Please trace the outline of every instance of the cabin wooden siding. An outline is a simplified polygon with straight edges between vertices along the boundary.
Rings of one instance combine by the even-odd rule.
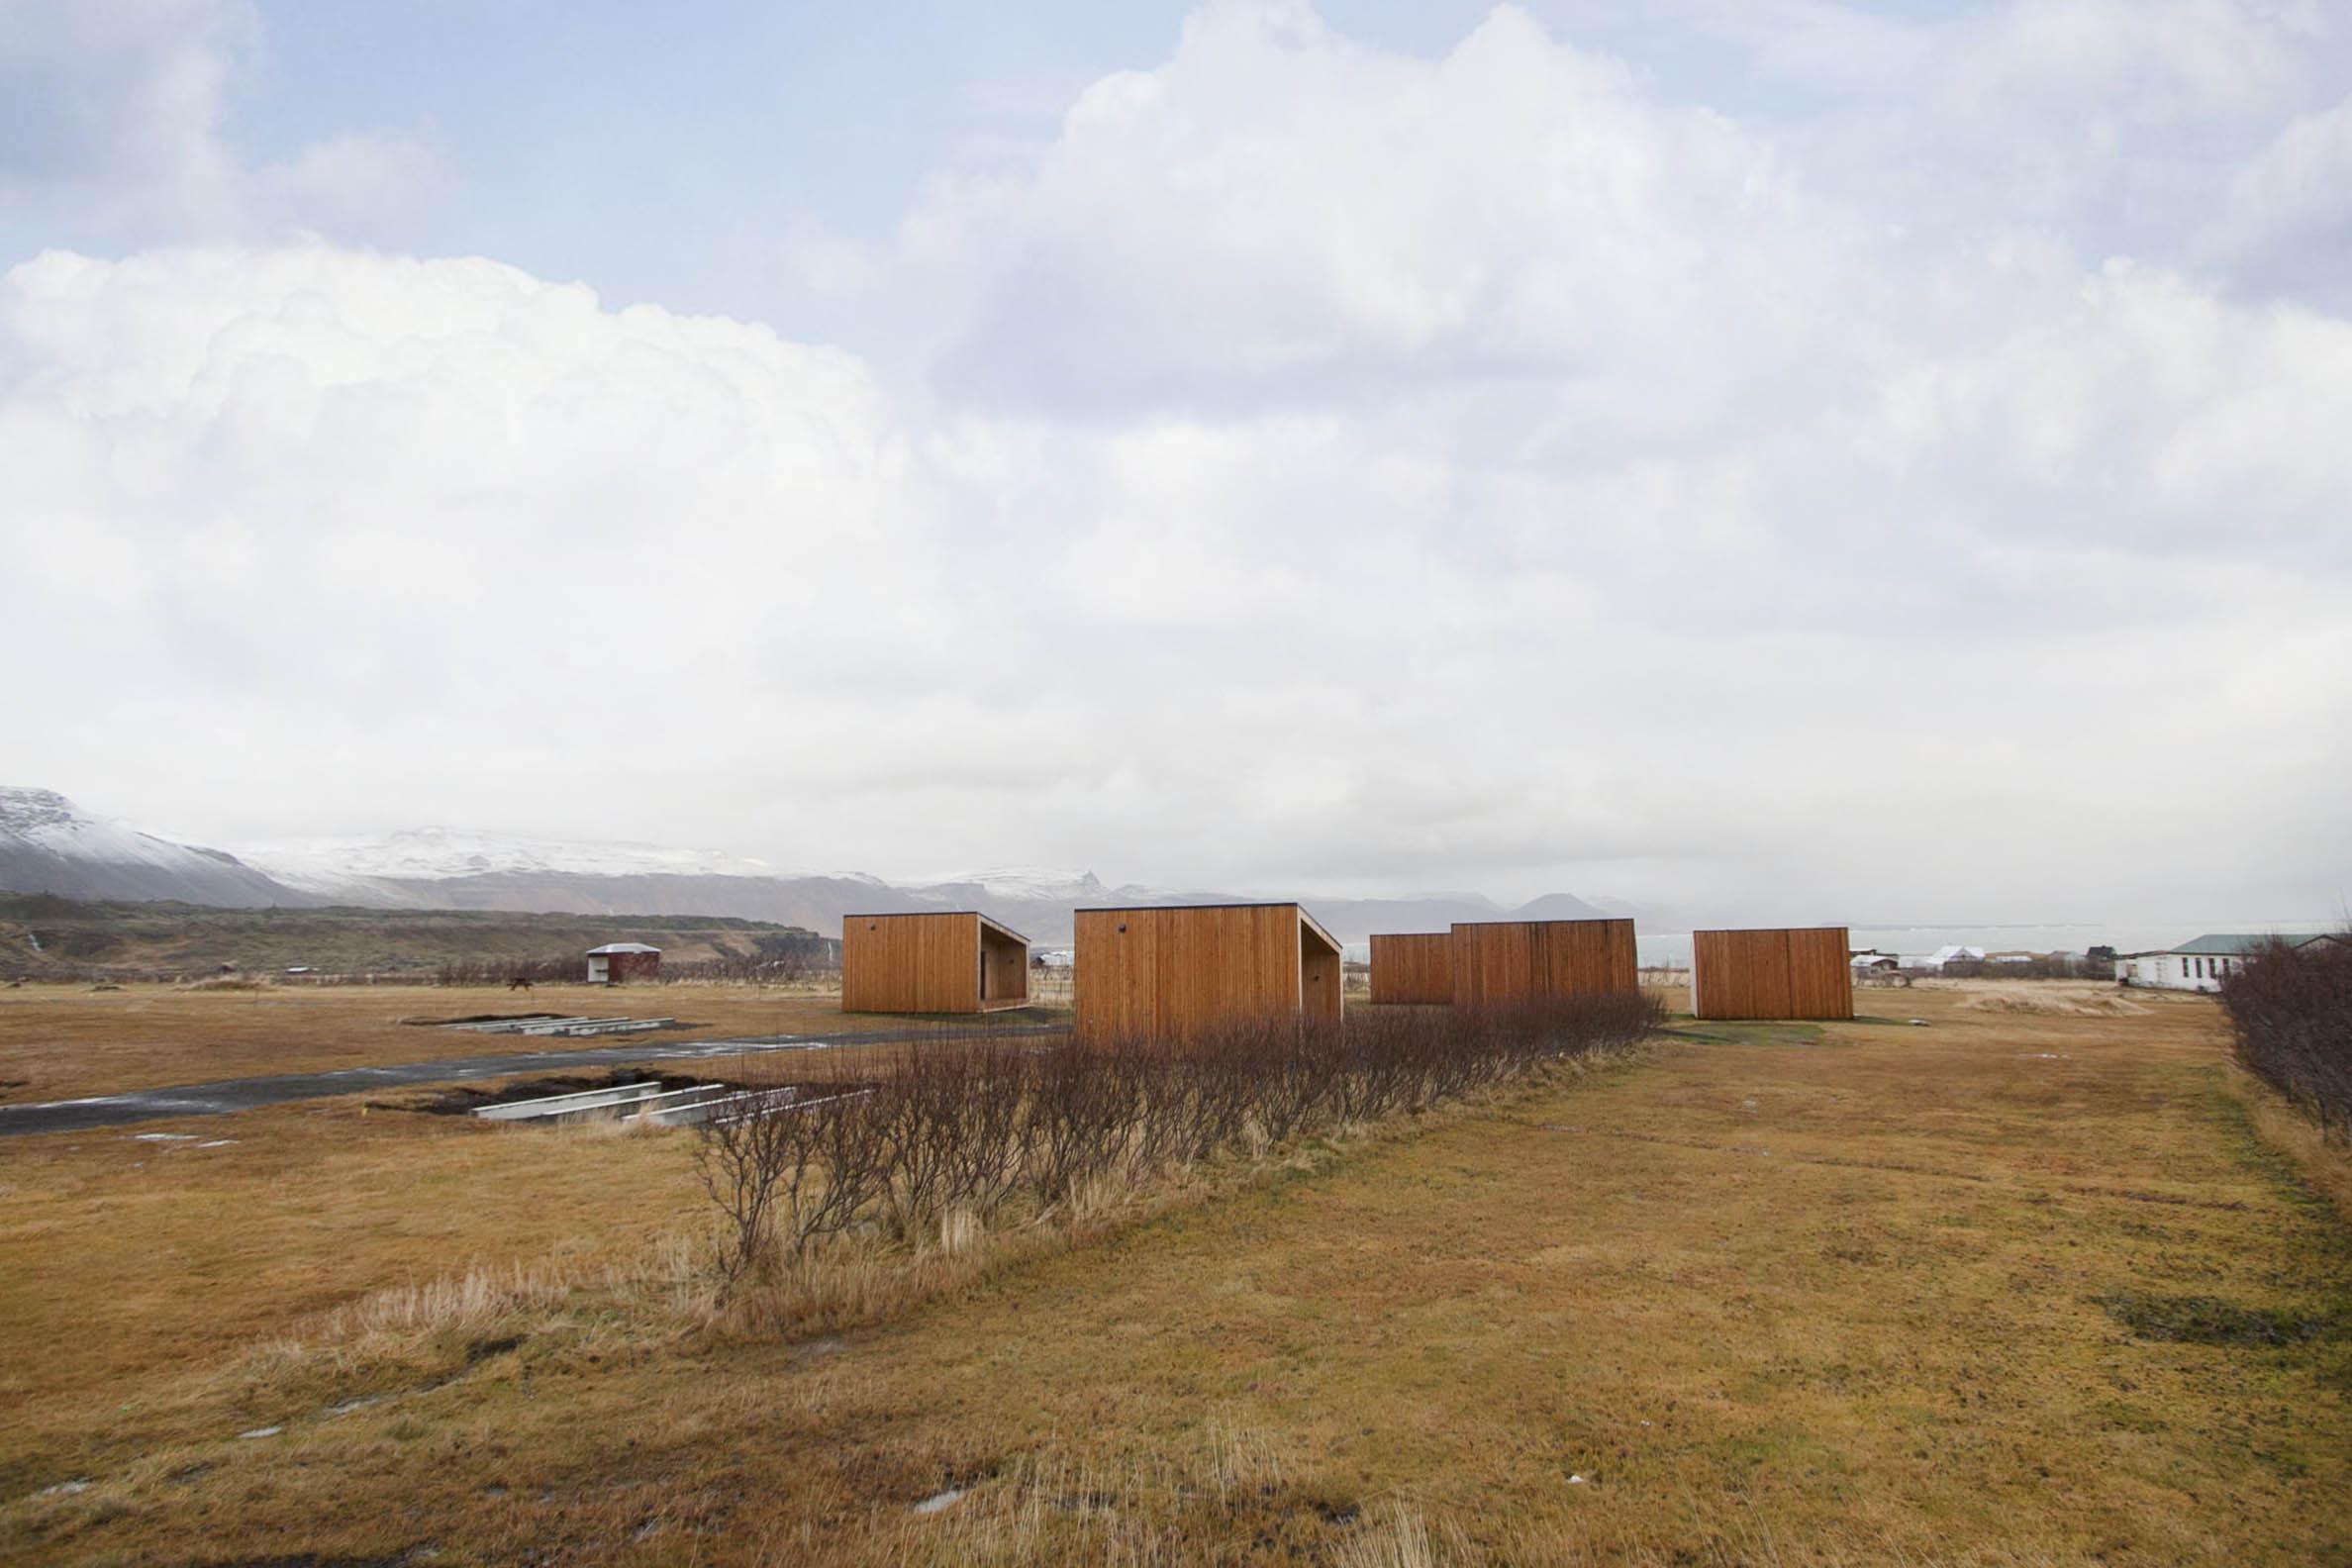
[[[1697,1019],[1785,1020],[1849,1019],[1853,1017],[1852,977],[1846,928],[1701,931],[1693,932],[1692,1011]]]
[[[1027,1005],[1029,970],[1029,943],[1012,931],[984,918],[980,921],[980,997],[983,1012]]]
[[[1092,1041],[1182,1039],[1224,1021],[1252,1017],[1339,1017],[1341,1005],[1340,949],[1294,904],[1083,910],[1075,912],[1075,1033]]]
[[[1466,1006],[1500,1005],[1539,999],[1629,992],[1639,989],[1633,921],[1623,920],[1459,923],[1451,929],[1451,966],[1454,1003]]]
[[[1027,940],[972,911],[845,916],[842,932],[842,1010],[855,1013],[966,1014],[1019,1005],[1027,998]]]
[[[1453,938],[1449,932],[1373,934],[1370,938],[1370,1001],[1374,1004],[1447,1004],[1453,1000],[1452,964]]]

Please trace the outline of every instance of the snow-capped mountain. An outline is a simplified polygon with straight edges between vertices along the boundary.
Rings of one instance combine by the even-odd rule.
[[[1077,907],[1222,902],[1231,892],[1106,884],[1090,869],[1005,867],[896,884],[869,875],[793,873],[725,852],[630,842],[591,842],[450,828],[424,828],[377,835],[275,839],[241,845],[238,854],[178,844],[85,814],[52,791],[0,788],[0,888],[89,899],[167,899],[234,907],[344,904],[393,909],[464,909],[517,913],[730,917],[794,924],[831,935],[848,914],[977,908],[1042,943],[1067,943]],[[1350,943],[1377,932],[1440,931],[1456,921],[1592,918],[1604,912],[1568,894],[1547,895],[1512,912],[1476,894],[1435,894],[1386,899],[1323,899],[1308,891],[1300,895],[1325,927]]]
[[[327,901],[378,907],[628,915],[714,916],[780,922],[831,931],[845,911],[928,908],[871,876],[795,873],[755,859],[715,851],[629,841],[583,841],[435,826],[376,835],[289,838],[239,845],[240,852],[277,877]]]
[[[0,785],[0,889],[89,900],[173,900],[222,907],[301,906],[318,902],[226,852],[164,839],[86,813],[55,790]]]
[[[911,893],[951,897],[959,893],[1015,903],[1053,903],[1075,908],[1097,905],[1163,903],[1183,896],[1172,891],[1132,884],[1108,887],[1090,870],[1020,868],[998,868],[910,883],[904,886]]]
[[[709,876],[775,877],[786,874],[765,862],[719,852],[624,841],[606,842],[550,839],[473,830],[428,827],[378,835],[300,837],[240,844],[239,855],[285,883],[333,897],[350,897],[378,890],[380,882],[433,881],[488,875],[552,876]]]

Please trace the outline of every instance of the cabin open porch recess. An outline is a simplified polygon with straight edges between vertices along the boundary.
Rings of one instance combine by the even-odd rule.
[[[853,915],[844,917],[842,931],[842,1010],[853,1013],[963,1014],[995,1012],[1027,1006],[1029,998],[1029,941],[1023,934],[975,911]]]

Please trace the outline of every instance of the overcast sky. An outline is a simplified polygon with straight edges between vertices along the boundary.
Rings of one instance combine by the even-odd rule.
[[[443,824],[718,846],[799,868],[918,875],[1007,863],[1090,866],[1108,879],[1270,892],[1578,891],[1785,919],[2322,919],[2352,898],[2352,9],[2323,0],[1680,0],[1437,3],[591,5],[516,0],[0,0],[0,782],[47,785],[153,830],[208,842]]]

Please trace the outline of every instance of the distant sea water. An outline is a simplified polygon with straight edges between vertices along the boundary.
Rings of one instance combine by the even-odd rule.
[[[1849,945],[1855,949],[1874,948],[1907,956],[1928,954],[1945,945],[1967,945],[1993,950],[2066,951],[2080,953],[2095,945],[2110,945],[2120,952],[2166,949],[2207,932],[2244,932],[2307,933],[2341,929],[2342,921],[2273,921],[2217,920],[2201,923],[2035,923],[2007,925],[1858,926],[1849,929]],[[1652,931],[1637,924],[1637,955],[1643,965],[1683,967],[1690,963],[1692,939],[1688,931]],[[1344,955],[1351,960],[1368,961],[1368,942],[1344,943]]]

